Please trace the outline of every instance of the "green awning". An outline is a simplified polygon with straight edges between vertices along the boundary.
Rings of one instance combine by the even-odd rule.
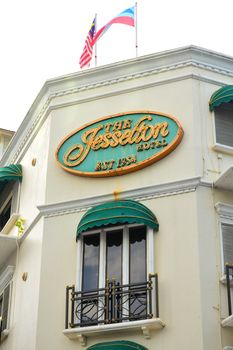
[[[227,85],[229,86],[224,86],[222,87],[212,94],[212,95],[209,102],[209,107],[212,112],[216,106],[217,107],[223,103],[227,103],[233,101],[233,85]]]
[[[131,341],[127,341],[121,340],[123,341],[115,341],[100,343],[91,346],[86,350],[148,350],[147,348],[137,343]]]
[[[76,238],[78,238],[79,234],[90,229],[98,227],[107,226],[111,224],[117,224],[134,223],[143,224],[151,227],[155,230],[158,231],[159,224],[154,214],[147,207],[140,203],[132,200],[119,200],[117,201],[107,202],[103,204],[94,207],[87,211],[82,218],[78,226],[77,230],[77,234]]]
[[[3,167],[0,168],[0,181],[21,181],[22,177],[22,166],[19,164],[10,164],[10,165]]]

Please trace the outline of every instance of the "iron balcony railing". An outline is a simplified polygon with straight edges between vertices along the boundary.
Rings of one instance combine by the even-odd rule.
[[[227,263],[226,266],[226,275],[227,291],[228,307],[228,313],[230,317],[232,314],[232,310],[231,293],[231,282],[233,278],[233,264]]]
[[[74,286],[66,287],[66,314],[65,327],[66,329],[71,328],[96,325],[117,323],[127,321],[133,321],[145,319],[150,319],[154,317],[159,318],[158,282],[158,278],[157,274],[150,274],[147,282],[121,285],[113,280],[106,283],[106,287],[88,291],[76,291]]]

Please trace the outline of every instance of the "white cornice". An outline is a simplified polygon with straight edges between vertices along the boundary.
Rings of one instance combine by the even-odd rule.
[[[195,191],[198,185],[201,184],[200,177],[193,178],[180,180],[164,184],[149,186],[125,191],[121,193],[120,198],[123,199],[132,199],[137,201],[141,201],[156,198],[186,193]],[[58,216],[62,215],[71,214],[77,212],[85,211],[91,207],[98,204],[109,201],[114,200],[113,194],[107,194],[105,195],[101,195],[94,197],[90,197],[78,200],[50,204],[48,205],[42,205],[37,207],[41,215],[47,217]]]
[[[224,203],[219,202],[215,204],[215,208],[218,214],[221,218],[226,218],[233,219],[233,205],[226,204]]]
[[[233,77],[233,58],[211,51],[194,46],[190,46],[182,48],[176,49],[154,54],[112,64],[92,69],[49,80],[45,83],[17,132],[13,138],[0,163],[2,165],[19,161],[23,151],[31,141],[47,117],[50,110],[59,107],[59,103],[53,106],[54,100],[60,96],[73,95],[86,90],[92,90],[101,87],[111,85],[116,85],[123,82],[137,79],[187,67],[199,68],[208,71],[216,72],[229,77]],[[191,72],[175,79],[185,79],[193,77],[202,81],[202,77],[198,74],[191,76]],[[208,81],[218,85],[224,84],[224,79],[217,81],[207,77]],[[106,95],[104,93],[90,97],[93,99],[101,98]],[[162,80],[156,84],[169,82],[170,78]],[[139,85],[132,88],[143,88],[143,85]],[[114,92],[119,94],[121,88]]]

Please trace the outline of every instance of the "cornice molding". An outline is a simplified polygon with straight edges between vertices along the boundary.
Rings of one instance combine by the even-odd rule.
[[[21,154],[27,145],[37,133],[39,128],[43,124],[51,109],[62,107],[62,104],[56,103],[56,107],[52,105],[55,99],[80,92],[95,89],[100,87],[116,85],[123,82],[134,80],[170,71],[177,70],[187,67],[192,67],[202,69],[230,77],[233,77],[233,58],[211,51],[194,46],[190,46],[182,48],[176,49],[145,56],[130,60],[95,68],[84,72],[80,72],[47,81],[42,88],[31,108],[2,158],[0,164],[3,166],[8,163],[13,163],[20,160]],[[198,74],[187,74],[174,79],[186,79],[192,77],[199,80],[207,81]],[[207,80],[220,86],[224,84],[223,80],[217,81],[208,77]],[[153,84],[162,84],[171,82],[171,79],[161,79],[160,81]],[[107,93],[91,96],[92,99],[107,97]],[[133,89],[150,87],[146,84],[132,87]],[[89,99],[82,99],[79,103],[83,103]],[[121,90],[116,91],[112,93],[119,94]],[[77,103],[77,99],[71,103]],[[123,88],[122,93],[126,92]],[[119,71],[123,73],[120,76]]]
[[[224,218],[233,219],[233,205],[226,204],[224,203],[219,202],[215,204],[215,208],[217,212],[220,217],[220,218]]]
[[[195,177],[195,178],[179,180],[174,182],[158,185],[149,186],[125,191],[120,194],[120,199],[132,199],[138,201],[142,201],[162,197],[177,195],[195,191],[200,183],[200,177]],[[40,212],[41,216],[50,217],[65,215],[88,210],[90,207],[109,201],[114,200],[114,196],[111,194],[103,195],[76,200],[51,204],[47,205],[42,205],[37,207]]]
[[[60,92],[52,95],[47,99],[42,109],[35,119],[30,128],[28,128],[26,134],[25,132],[24,138],[20,138],[20,134],[15,136],[14,140],[14,148],[16,149],[15,153],[9,151],[10,154],[5,153],[0,163],[3,165],[9,163],[9,164],[17,162],[20,162],[30,145],[33,139],[39,131],[40,127],[44,122],[51,111],[61,108],[68,107],[77,104],[86,103],[94,100],[111,97],[117,95],[124,94],[135,91],[139,89],[145,89],[157,86],[176,82],[188,79],[193,79],[221,86],[223,85],[223,81],[214,80],[207,77],[201,76],[197,74],[185,74],[172,78],[168,78],[157,81],[150,83],[139,84],[129,88],[117,90],[111,92],[107,92],[90,96],[83,98],[77,98],[72,101],[68,101],[65,103],[58,103],[51,106],[50,104],[53,99],[59,96],[62,96],[74,93],[74,88],[68,92],[67,90],[63,91],[65,93]],[[75,92],[76,93],[83,90],[77,88]],[[19,145],[16,147],[17,143]],[[111,85],[111,82],[108,83]]]

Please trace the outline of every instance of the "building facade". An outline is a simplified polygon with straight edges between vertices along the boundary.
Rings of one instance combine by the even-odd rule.
[[[0,285],[1,350],[91,349],[178,349],[233,350],[233,318],[231,308],[231,289],[233,254],[233,118],[233,58],[194,46],[190,46],[92,69],[50,80],[45,83],[27,115],[2,156],[0,164]]]

